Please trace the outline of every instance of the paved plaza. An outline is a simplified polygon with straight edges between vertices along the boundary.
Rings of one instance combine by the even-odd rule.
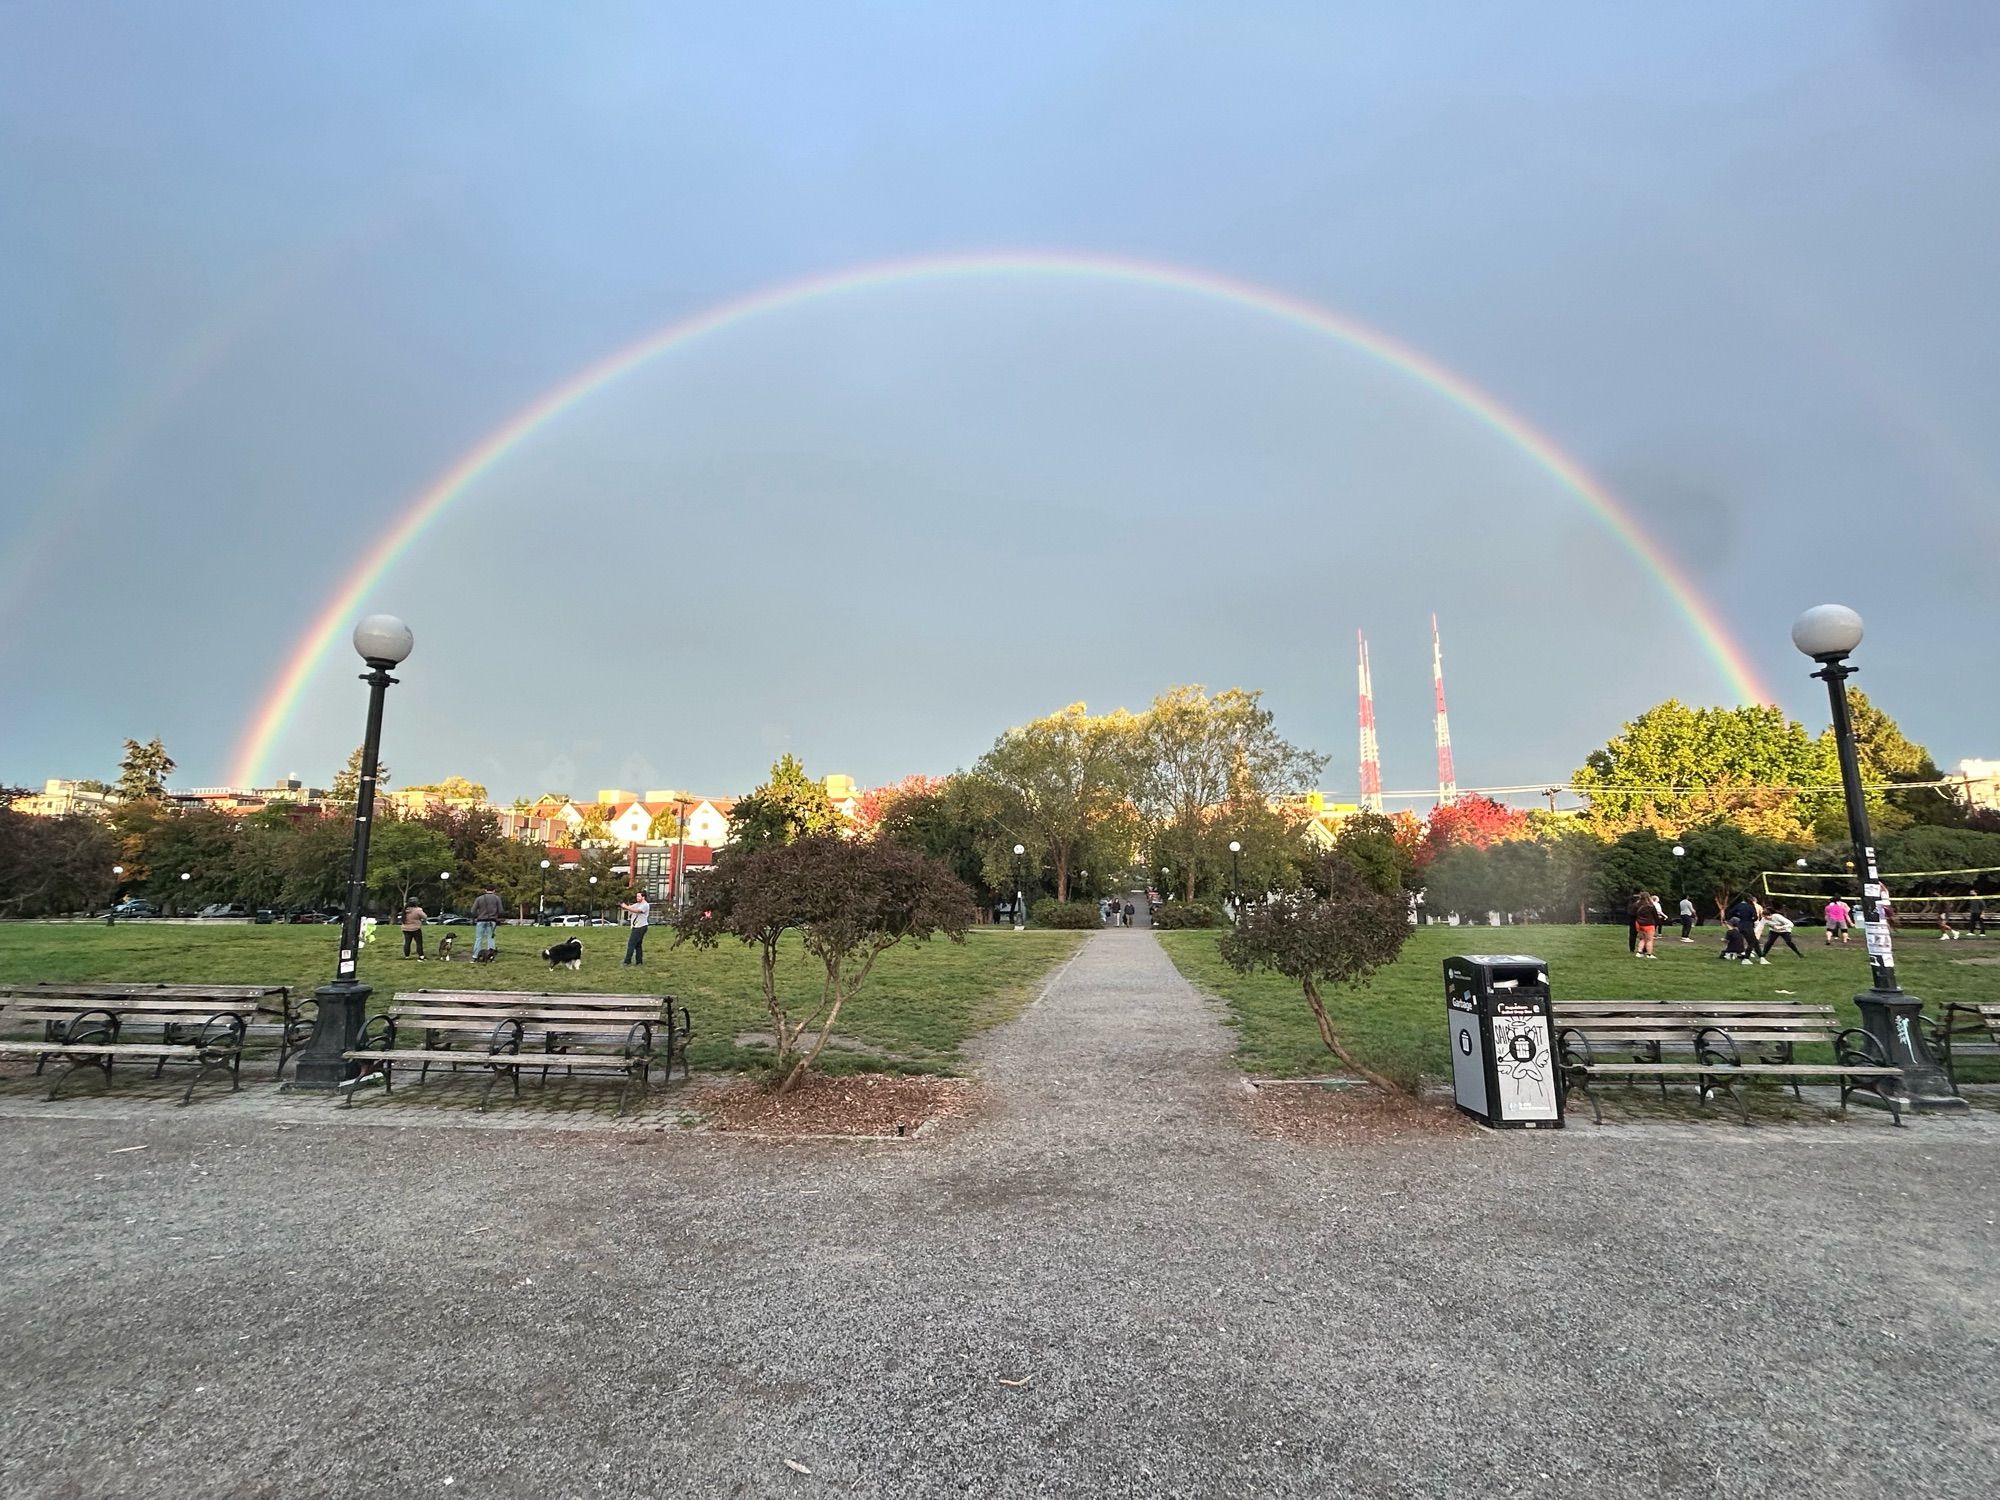
[[[464,1113],[340,1111],[319,1100],[171,1105],[116,1093],[46,1106],[19,1090],[1,1097],[0,1492],[8,1495],[1011,1496],[1982,1496],[2000,1493],[2000,1115],[1892,1127],[1862,1110],[1846,1125],[1631,1124],[1550,1134],[1420,1133],[1313,1147],[1248,1133],[1221,1012],[1184,985],[1149,931],[1097,933],[1032,1008],[977,1049],[989,1111],[913,1143],[771,1142],[655,1128],[592,1129],[554,1119],[467,1129]]]

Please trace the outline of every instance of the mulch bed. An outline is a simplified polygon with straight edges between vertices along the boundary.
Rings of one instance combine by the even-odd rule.
[[[968,1079],[870,1074],[830,1077],[811,1074],[786,1094],[777,1093],[755,1081],[728,1084],[703,1103],[703,1111],[716,1131],[801,1136],[914,1136],[923,1125],[962,1118],[978,1105],[979,1091]]]
[[[1380,1144],[1413,1136],[1466,1134],[1475,1128],[1451,1101],[1427,1097],[1413,1100],[1386,1096],[1371,1086],[1326,1087],[1310,1083],[1273,1083],[1247,1089],[1242,1107],[1250,1131],[1259,1137],[1315,1144]]]

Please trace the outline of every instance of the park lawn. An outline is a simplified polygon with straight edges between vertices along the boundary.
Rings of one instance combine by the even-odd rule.
[[[1819,929],[1798,930],[1802,959],[1780,946],[1768,967],[1721,963],[1719,928],[1698,928],[1693,946],[1663,933],[1655,961],[1630,958],[1623,927],[1550,925],[1494,928],[1416,928],[1398,961],[1353,992],[1327,991],[1329,1010],[1339,1031],[1364,1063],[1395,1078],[1449,1078],[1441,962],[1455,953],[1520,952],[1546,960],[1555,999],[1792,999],[1836,1004],[1845,1026],[1859,1023],[1851,998],[1869,985],[1868,961],[1860,942],[1827,948]],[[1176,931],[1158,937],[1187,980],[1224,1001],[1238,1036],[1237,1061],[1252,1076],[1313,1077],[1340,1072],[1339,1062],[1322,1045],[1300,989],[1294,982],[1268,973],[1240,976],[1222,961],[1214,931]],[[1952,962],[1972,958],[2000,958],[2000,942],[1941,942],[1931,933],[1909,932],[1896,943],[1899,982],[1940,1015],[1945,1002],[2000,998],[2000,966]],[[1984,1058],[1961,1069],[1961,1076],[1979,1079],[2000,1076]]]
[[[737,1045],[739,1035],[769,1032],[754,953],[734,943],[706,952],[674,947],[664,928],[650,934],[645,967],[621,967],[625,930],[503,927],[499,934],[501,957],[489,965],[404,961],[399,934],[384,925],[363,953],[359,977],[376,987],[370,1010],[384,1009],[395,990],[417,988],[672,994],[693,1013],[692,1065],[710,1071],[749,1068],[769,1059],[769,1046]],[[903,944],[885,954],[858,997],[844,1010],[835,1036],[860,1046],[822,1057],[829,1071],[956,1072],[963,1066],[962,1046],[971,1037],[1018,1014],[1034,997],[1048,973],[1077,950],[1082,933],[975,928],[965,943]],[[88,923],[0,923],[0,983],[58,981],[285,984],[304,994],[331,978],[339,932],[337,927],[127,922],[111,927]],[[820,971],[793,942],[780,969],[783,993],[801,998],[817,993]],[[585,943],[583,970],[551,972],[537,955],[549,941],[575,935]],[[470,951],[471,927],[426,930],[431,949],[445,932],[456,934],[461,955]]]

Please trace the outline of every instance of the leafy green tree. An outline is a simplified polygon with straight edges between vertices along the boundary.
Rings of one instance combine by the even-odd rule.
[[[357,746],[351,753],[342,770],[336,773],[329,791],[329,801],[350,806],[357,802],[364,747]],[[387,765],[378,763],[376,785],[378,793],[390,785],[390,772]]]
[[[754,849],[794,842],[798,839],[836,834],[841,830],[841,820],[822,784],[809,778],[798,759],[786,752],[772,767],[769,780],[736,802],[730,816],[731,842],[740,849]]]
[[[79,816],[50,818],[21,814],[0,806],[0,914],[9,917],[40,917],[94,909],[108,903],[118,883],[112,867],[120,863],[119,848],[112,830],[99,819]]]
[[[1719,919],[1738,895],[1761,893],[1763,872],[1790,868],[1801,853],[1802,846],[1748,833],[1726,822],[1712,822],[1686,831],[1680,840],[1687,853],[1681,862],[1685,893],[1694,898],[1707,898]],[[1672,890],[1668,884],[1654,889]]]
[[[1363,812],[1342,820],[1334,836],[1335,852],[1360,871],[1374,888],[1385,893],[1401,891],[1413,886],[1416,869],[1416,852],[1422,837],[1422,827],[1406,815]]]
[[[1597,895],[1615,914],[1626,911],[1633,896],[1643,891],[1674,898],[1677,870],[1671,842],[1649,826],[1626,831],[1604,848],[1598,866]]]
[[[166,753],[160,737],[156,736],[145,745],[128,738],[124,743],[124,752],[115,789],[118,796],[127,802],[163,802],[166,798],[166,779],[176,768],[176,762]]]
[[[1858,759],[1865,782],[1933,782],[1941,779],[1941,773],[1927,748],[1908,739],[1894,719],[1872,703],[1863,691],[1849,686],[1849,703]],[[1873,814],[1878,835],[1913,823],[1945,827],[1964,826],[1968,809],[1946,788],[1914,787],[1906,791],[1889,790],[1880,794],[1885,810]],[[1823,735],[1830,743],[1831,727]]]
[[[1221,939],[1221,956],[1238,972],[1274,971],[1299,983],[1324,1045],[1345,1067],[1392,1095],[1405,1094],[1414,1086],[1415,1079],[1394,1080],[1363,1065],[1344,1043],[1328,1004],[1328,987],[1353,988],[1398,957],[1410,931],[1407,902],[1400,890],[1384,891],[1370,875],[1335,853],[1324,857],[1314,869],[1311,888],[1278,895],[1248,906],[1239,921]]]
[[[1134,822],[1130,796],[1139,736],[1137,719],[1123,712],[1092,718],[1084,703],[1075,703],[1057,712],[1005,732],[971,772],[998,791],[1003,829],[1047,855],[1052,865],[1056,900],[1066,903],[1079,849],[1094,833],[1103,834],[1113,822],[1128,826]]]
[[[1005,887],[989,879],[988,858],[1000,838],[996,830],[998,792],[988,784],[968,775],[956,775],[934,786],[909,791],[889,800],[876,817],[876,838],[897,843],[942,862],[985,900]]]
[[[438,876],[453,867],[453,851],[445,836],[422,822],[393,817],[377,818],[370,835],[368,888],[377,904],[398,912],[420,893],[427,902],[442,905],[443,885]]]
[[[1199,685],[1175,687],[1157,698],[1140,723],[1137,786],[1138,801],[1152,826],[1155,851],[1168,854],[1183,885],[1183,899],[1194,900],[1203,875],[1214,863],[1214,830],[1230,803],[1271,802],[1306,790],[1324,768],[1327,757],[1294,746],[1277,733],[1273,712],[1261,706],[1261,692],[1232,688],[1211,696]]]
[[[1646,827],[1671,835],[1700,823],[1724,819],[1749,832],[1786,841],[1806,842],[1821,817],[1839,814],[1839,768],[1830,742],[1815,738],[1776,707],[1692,708],[1670,699],[1638,716],[1573,775],[1573,783],[1589,800],[1584,819],[1600,835],[1608,838]]]

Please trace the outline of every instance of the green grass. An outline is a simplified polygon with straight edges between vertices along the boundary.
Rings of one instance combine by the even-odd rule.
[[[1817,928],[1798,931],[1802,959],[1780,946],[1768,967],[1719,963],[1719,929],[1698,927],[1694,946],[1663,934],[1656,961],[1631,959],[1623,927],[1530,926],[1495,929],[1428,927],[1413,932],[1400,960],[1362,988],[1327,995],[1336,1025],[1364,1063],[1395,1078],[1449,1077],[1442,987],[1442,960],[1460,952],[1523,952],[1546,960],[1556,999],[1789,999],[1836,1004],[1845,1026],[1859,1023],[1851,998],[1870,983],[1866,955],[1859,942],[1827,949]],[[1237,1059],[1254,1076],[1303,1077],[1337,1073],[1339,1063],[1323,1048],[1298,985],[1277,975],[1239,976],[1221,960],[1213,932],[1185,931],[1158,935],[1175,963],[1191,982],[1226,1001],[1239,1039]],[[1946,1002],[2000,997],[2000,967],[1951,962],[1971,958],[2000,958],[2000,941],[1941,943],[1931,934],[1912,931],[1897,944],[1899,982],[1938,1013]],[[1962,1075],[1988,1077],[1991,1067],[1985,1060],[1965,1068]]]
[[[694,1013],[693,1066],[713,1071],[754,1066],[768,1059],[768,1048],[736,1045],[740,1033],[768,1031],[754,955],[736,944],[708,952],[673,948],[664,929],[650,935],[644,968],[620,967],[626,934],[622,929],[501,928],[501,958],[490,965],[403,961],[400,935],[384,926],[362,956],[360,978],[376,987],[370,1009],[383,1009],[394,990],[419,988],[673,994]],[[972,1036],[1014,1016],[1033,998],[1048,971],[1075,952],[1083,933],[974,929],[962,946],[943,941],[898,947],[883,957],[862,993],[844,1010],[836,1035],[866,1050],[823,1054],[828,1071],[953,1072],[963,1065],[961,1047]],[[60,981],[287,984],[304,993],[326,982],[333,973],[338,928],[326,926],[195,925],[133,922],[116,925],[0,923],[0,983]],[[556,936],[580,935],[586,947],[583,970],[550,972],[537,955]],[[816,968],[794,944],[780,969],[783,992],[802,998],[817,991]],[[446,930],[457,935],[460,956],[470,951],[472,928],[429,929],[431,951]]]

